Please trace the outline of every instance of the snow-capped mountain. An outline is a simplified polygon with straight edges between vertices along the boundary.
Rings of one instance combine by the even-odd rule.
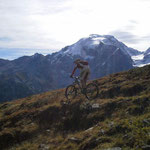
[[[146,65],[150,64],[150,48],[148,48],[145,52],[141,52],[141,54],[134,56],[130,57],[133,59],[134,65],[132,66],[137,67],[142,67]]]
[[[85,50],[90,49],[91,49],[91,50],[96,48],[100,45],[102,44],[107,45],[114,46],[121,49],[124,54],[129,55],[131,56],[140,54],[140,52],[132,48],[127,47],[126,45],[121,42],[118,41],[114,36],[110,35],[102,35],[92,34],[88,37],[80,39],[77,43],[76,43],[72,45],[67,48],[59,53],[63,54],[62,53],[66,54],[74,56],[72,55],[78,55],[85,58],[89,58],[89,57],[86,52]]]
[[[142,53],[143,54],[136,55],[131,57],[134,63],[133,64],[134,67],[140,67],[144,66],[143,62],[144,54]]]
[[[127,47],[126,45],[119,41],[114,37],[110,35],[101,35],[93,34],[88,37],[80,39],[80,40],[73,44],[64,48],[58,52],[45,56],[40,54],[36,54],[32,56],[24,56],[12,61],[8,61],[4,65],[0,65],[0,101],[9,100],[18,98],[50,90],[64,87],[73,82],[69,77],[74,67],[73,61],[78,58],[84,59],[88,61],[90,65],[91,71],[91,79],[99,78],[103,76],[133,68],[133,61],[131,58],[131,56],[142,54],[140,52],[134,49]],[[5,62],[4,60],[1,60],[1,64]]]

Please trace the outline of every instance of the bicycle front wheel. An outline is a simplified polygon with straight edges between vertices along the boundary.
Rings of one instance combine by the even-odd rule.
[[[99,89],[97,85],[94,83],[89,83],[86,88],[86,92],[85,95],[87,99],[91,100],[97,98],[99,93]]]
[[[65,91],[65,95],[67,99],[74,99],[75,98],[77,94],[77,90],[75,86],[74,85],[71,85],[67,86],[67,87]]]

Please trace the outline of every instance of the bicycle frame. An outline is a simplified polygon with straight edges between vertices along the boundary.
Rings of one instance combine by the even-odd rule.
[[[80,90],[82,90],[81,83],[80,85],[80,80],[78,76],[74,76],[72,77],[74,80],[73,84],[76,85],[77,84]]]
[[[86,90],[84,91],[81,84],[80,79],[77,75],[77,77],[75,76],[72,77],[74,80],[72,84],[67,86],[65,92],[65,97],[66,95],[67,99],[71,99],[67,97],[70,95],[74,96],[71,98],[75,98],[77,94],[81,94],[80,93],[86,96],[87,99],[92,100],[90,99],[95,99],[98,95],[99,92],[97,91],[99,91],[98,87],[95,83],[91,83],[87,84]]]

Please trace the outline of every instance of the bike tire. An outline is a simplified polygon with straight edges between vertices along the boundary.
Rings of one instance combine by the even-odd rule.
[[[98,86],[94,83],[89,83],[86,87],[86,91],[85,95],[88,100],[96,99],[97,98],[99,94],[99,90]]]
[[[65,95],[67,99],[74,99],[77,95],[77,90],[75,86],[74,85],[71,85],[67,86],[65,91]]]

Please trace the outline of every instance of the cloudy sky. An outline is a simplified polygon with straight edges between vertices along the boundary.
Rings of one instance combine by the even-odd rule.
[[[91,34],[101,34],[99,35],[109,34],[113,35],[119,40],[123,42],[128,46],[142,51],[150,47],[150,21],[149,17],[150,13],[150,0],[0,0],[0,58],[4,57],[9,58],[13,55],[13,58],[26,54],[32,54],[38,52],[45,54],[52,52],[57,51],[66,46],[74,43],[83,37],[86,37]],[[16,48],[24,48],[22,49],[14,49]]]

